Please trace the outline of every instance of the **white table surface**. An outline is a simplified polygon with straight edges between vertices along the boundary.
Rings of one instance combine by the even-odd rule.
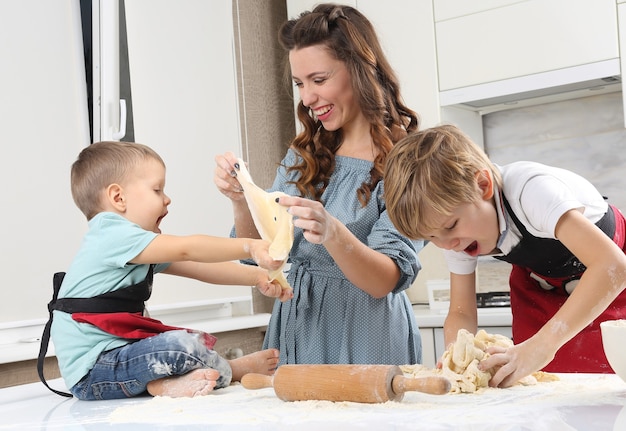
[[[402,401],[373,404],[319,401],[283,402],[276,397],[272,388],[250,391],[237,384],[203,397],[180,399],[144,397],[124,400],[87,402],[63,398],[50,392],[41,384],[37,383],[0,390],[0,430],[179,430],[342,430],[466,430],[495,431],[507,430],[558,431],[626,431],[626,384],[615,375],[571,374],[560,374],[561,381],[524,387],[518,386],[507,389],[486,389],[483,393],[467,394],[428,395],[415,392],[406,393]],[[58,388],[62,387],[62,380],[51,381]]]

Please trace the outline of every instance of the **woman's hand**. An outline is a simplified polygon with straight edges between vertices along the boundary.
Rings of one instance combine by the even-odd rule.
[[[320,202],[298,197],[286,196],[280,197],[279,204],[289,207],[289,212],[294,216],[293,225],[302,229],[305,239],[312,243],[323,244],[330,238],[332,238],[336,231],[336,224],[338,220],[329,214]]]
[[[215,156],[216,166],[214,177],[214,182],[220,192],[233,201],[241,201],[245,199],[243,192],[243,189],[236,177],[235,163],[238,163],[237,157],[231,152]]]

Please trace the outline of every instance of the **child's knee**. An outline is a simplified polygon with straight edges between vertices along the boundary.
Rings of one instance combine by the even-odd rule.
[[[185,330],[178,330],[174,331],[169,331],[162,334],[163,342],[167,349],[173,350],[199,357],[205,357],[210,350],[203,343],[201,339],[197,334],[189,332]]]

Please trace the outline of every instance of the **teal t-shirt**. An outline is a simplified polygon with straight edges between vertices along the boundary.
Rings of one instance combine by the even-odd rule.
[[[92,297],[108,292],[124,288],[143,281],[147,276],[149,265],[137,265],[128,263],[145,249],[145,248],[158,234],[144,229],[121,216],[113,213],[102,212],[89,221],[89,229],[83,240],[79,250],[67,271],[58,297]],[[75,322],[67,312],[54,311],[51,337],[62,375],[68,388],[72,387],[89,372],[102,352],[128,344],[129,340],[120,338],[107,333],[89,324]],[[170,264],[160,264],[155,266],[154,272],[162,271]]]

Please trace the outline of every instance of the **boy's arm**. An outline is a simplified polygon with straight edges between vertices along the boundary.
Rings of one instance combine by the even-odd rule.
[[[444,323],[444,336],[445,346],[449,345],[455,341],[459,329],[465,329],[475,334],[477,330],[476,278],[475,271],[474,273],[463,275],[450,273],[450,306],[449,311]]]
[[[494,386],[510,386],[522,378],[540,369],[551,361],[557,350],[600,315],[624,289],[626,285],[626,255],[609,237],[577,210],[570,210],[563,215],[557,224],[555,232],[556,236],[587,268],[573,292],[553,317],[533,336],[524,342],[503,352],[495,351],[491,357],[483,361],[484,368],[495,366],[502,366],[489,383]]]
[[[269,254],[269,242],[260,239],[238,238],[225,238],[202,235],[179,236],[158,234],[144,250],[130,262],[137,264],[147,264],[189,261],[210,263],[223,262],[251,258],[260,266],[267,269],[274,270],[280,267],[282,262],[273,260]]]
[[[251,265],[245,265],[233,262],[205,263],[187,261],[183,262],[175,262],[169,265],[162,273],[195,279],[203,282],[220,285],[231,285],[254,286],[263,294],[269,297],[275,297],[283,301],[290,299],[292,295],[292,291],[286,291],[276,282],[271,282],[267,271],[259,267]]]

